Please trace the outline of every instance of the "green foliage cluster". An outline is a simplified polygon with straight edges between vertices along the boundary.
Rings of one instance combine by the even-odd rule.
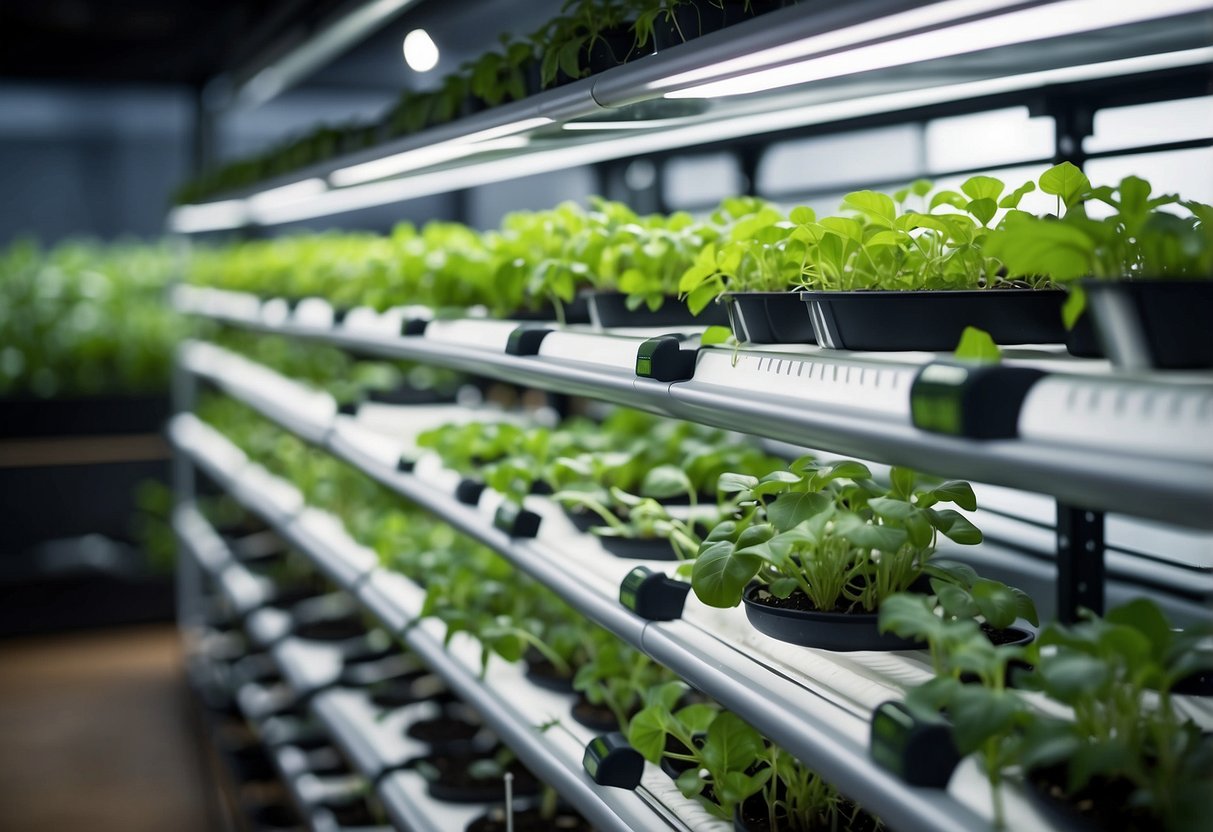
[[[991,234],[985,247],[991,256],[1000,260],[1009,274],[1031,279],[1042,274],[1064,284],[1080,278],[1113,279],[1213,279],[1213,206],[1181,198],[1176,194],[1154,194],[1151,183],[1137,176],[1127,176],[1117,186],[1094,186],[1082,171],[1067,162],[1046,171],[1039,179],[1041,191],[1056,196],[1056,213],[1037,216],[1021,211],[1009,212],[995,232]],[[1071,326],[1086,304],[1081,287],[1071,287],[1071,299],[1064,313]]]
[[[926,639],[931,645],[937,676],[908,694],[907,705],[926,714],[947,713],[959,751],[977,756],[991,783],[997,823],[1002,823],[1001,784],[1017,774],[1036,780],[1042,771],[1059,771],[1062,791],[1076,803],[1090,802],[1087,789],[1102,783],[1104,800],[1111,792],[1124,795],[1124,828],[1182,830],[1197,829],[1207,820],[1209,784],[1213,774],[1213,742],[1178,708],[1172,692],[1177,682],[1193,674],[1213,670],[1213,655],[1208,640],[1213,631],[1208,625],[1175,631],[1155,603],[1141,598],[1111,610],[1102,618],[1089,613],[1075,625],[1049,624],[1030,647],[992,645],[966,614],[976,604],[987,619],[1012,617],[1023,600],[1001,590],[986,592],[974,581],[970,598],[937,596],[941,609],[924,597],[895,596],[881,610],[881,626],[902,635]],[[1028,667],[1007,672],[1016,661],[1026,661]],[[1039,707],[1042,695],[1051,707]]]
[[[464,64],[429,90],[406,89],[381,121],[323,125],[306,134],[291,137],[254,156],[230,162],[183,185],[174,196],[176,203],[201,202],[227,190],[250,187],[261,181],[316,164],[340,154],[366,149],[395,137],[408,135],[461,118],[484,108],[520,100],[539,91],[590,75],[590,52],[610,34],[623,35],[626,43],[612,49],[614,63],[621,63],[656,51],[655,28],[664,26],[673,30],[668,45],[698,36],[703,28],[699,23],[679,24],[688,19],[679,9],[693,7],[692,0],[567,0],[560,14],[526,37],[500,34],[497,47]],[[748,17],[776,4],[744,0],[744,12]],[[724,0],[705,0],[720,8]]]
[[[727,819],[743,800],[759,795],[778,828],[793,830],[828,828],[854,820],[861,810],[839,797],[838,792],[734,715],[700,697],[641,652],[584,619],[538,583],[519,572],[494,553],[412,507],[362,473],[277,428],[244,405],[216,394],[201,401],[198,414],[219,428],[252,459],[299,486],[309,505],[330,511],[341,520],[353,538],[376,551],[384,562],[427,589],[423,615],[437,617],[446,625],[448,639],[461,631],[474,635],[483,645],[486,664],[491,655],[518,662],[533,650],[594,704],[609,708],[635,748],[655,763],[665,756],[692,764],[677,783],[686,796],[699,798],[712,813]],[[686,752],[666,753],[667,736],[685,742]]]
[[[183,323],[167,309],[162,296],[175,268],[175,259],[167,246],[131,242],[108,244],[85,241],[65,242],[47,250],[31,240],[19,240],[0,251],[0,395],[44,398],[122,393],[159,393],[167,390],[173,348]]]
[[[382,310],[396,305],[420,304],[441,310],[482,305],[502,315],[551,303],[570,303],[579,289],[625,292],[632,309],[644,305],[654,310],[678,291],[678,281],[705,243],[721,233],[713,223],[696,222],[687,214],[640,216],[622,203],[595,198],[588,209],[569,201],[547,211],[513,213],[505,217],[500,228],[483,234],[458,223],[432,221],[419,228],[404,222],[386,236],[362,233],[298,235],[212,247],[198,246],[190,261],[188,280],[199,285],[293,299],[320,295],[341,308],[366,305]]]
[[[791,832],[851,828],[863,811],[777,745],[770,742],[736,715],[711,702],[686,702],[687,686],[675,680],[649,690],[645,707],[632,719],[627,732],[629,743],[649,761],[658,764],[665,760],[683,770],[675,782],[684,795],[698,799],[714,816],[731,821],[743,802],[760,800],[771,828]]]
[[[718,482],[726,471],[744,470],[763,475],[783,466],[782,461],[765,453],[754,441],[731,437],[727,432],[620,408],[600,423],[584,418],[571,418],[554,429],[501,421],[478,421],[440,426],[418,436],[418,446],[438,452],[446,466],[466,476],[476,477],[518,504],[538,487],[555,492],[552,497],[572,510],[592,512],[602,523],[592,531],[601,536],[670,541],[677,552],[689,559],[700,545],[693,521],[672,512],[668,501],[684,501],[697,520],[716,521],[715,499]]]
[[[268,334],[256,334],[230,327],[211,334],[210,341],[295,380],[329,393],[338,404],[360,402],[369,391],[390,391],[406,386],[414,391],[429,390],[454,391],[462,377],[452,371],[407,362],[359,359],[340,349],[318,342],[300,340]]]
[[[950,503],[967,510],[976,510],[976,499],[969,484],[961,481],[921,484],[917,475],[907,469],[893,468],[889,487],[876,483],[865,464],[849,460],[826,464],[806,456],[762,477],[735,473],[722,475],[718,488],[733,496],[734,511],[705,536],[691,571],[692,588],[699,599],[710,606],[735,607],[752,580],[760,582],[759,597],[784,599],[801,592],[818,611],[874,613],[884,599],[910,588],[924,573],[948,580],[952,574],[943,566],[929,563],[940,534],[960,544],[980,543],[982,533],[958,510],[938,507]]]

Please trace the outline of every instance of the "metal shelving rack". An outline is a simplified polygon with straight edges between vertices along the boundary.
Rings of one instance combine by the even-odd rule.
[[[169,228],[184,233],[283,223],[579,165],[670,153],[715,143],[762,142],[806,130],[965,106],[965,102],[1047,99],[1123,78],[1180,77],[1196,91],[1213,55],[1213,9],[1198,0],[1108,6],[1091,0],[879,0],[776,12],[573,84],[287,175],[205,205],[183,206],[169,214]],[[1046,495],[1057,504],[1057,523],[1032,529],[1057,543],[1059,608],[1102,602],[1104,511],[1206,532],[1213,526],[1213,376],[1203,373],[1129,375],[1043,349],[1008,351],[1008,363],[1045,371],[1022,406],[1016,438],[980,441],[923,432],[910,419],[909,387],[920,370],[939,356],[858,354],[812,348],[699,348],[691,378],[665,383],[635,376],[636,349],[652,332],[604,333],[572,328],[548,335],[536,355],[513,355],[506,348],[515,323],[478,319],[430,322],[423,335],[401,335],[409,310],[351,309],[338,324],[331,308],[317,298],[300,304],[182,286],[171,298],[177,310],[250,330],[316,340],[361,354],[416,361],[557,393],[583,396],[823,450]],[[514,539],[492,525],[498,494],[470,507],[453,498],[454,474],[421,464],[410,474],[396,469],[407,441],[377,434],[320,395],[210,345],[192,342],[181,353],[174,394],[179,412],[191,408],[199,379],[216,385],[304,439],[336,455],[505,557],[584,613],[741,715],[899,830],[975,830],[989,828],[985,781],[970,760],[961,766],[947,791],[911,788],[872,764],[866,750],[870,709],[928,673],[913,655],[864,659],[772,645],[737,622],[740,611],[711,611],[690,598],[682,621],[646,622],[619,604],[617,586],[629,568],[559,526],[564,516],[542,498],[527,504],[545,519],[538,539]],[[518,708],[511,671],[479,679],[473,647],[458,640],[445,650],[439,630],[416,623],[419,589],[346,537],[336,520],[306,506],[295,487],[273,477],[189,414],[179,414],[170,427],[176,449],[177,531],[188,553],[178,574],[181,617],[188,640],[197,634],[203,573],[262,645],[283,644],[289,627],[282,612],[264,608],[271,588],[239,564],[192,506],[193,469],[206,473],[436,669],[526,761],[601,829],[711,828],[660,774],[647,773],[641,793],[596,787],[581,770],[579,742],[536,733],[535,715]],[[271,650],[282,676],[312,695],[309,709],[377,792],[397,827],[435,832],[462,824],[449,809],[427,799],[417,775],[394,768],[402,749],[386,744],[364,696],[332,686],[295,648]],[[939,33],[983,32],[1002,32],[982,51],[928,50],[911,62],[864,62],[876,50],[913,51]],[[762,72],[802,73],[802,83],[737,96],[707,97],[710,85],[741,83]],[[1049,827],[1024,801],[1011,796],[1011,828]],[[1067,30],[1050,15],[1089,7]],[[1058,121],[1058,151],[1082,137]],[[855,62],[843,72],[812,71],[838,60]],[[1016,39],[1014,21],[1044,22]],[[299,786],[288,761],[277,760],[289,783]]]
[[[865,3],[811,4],[776,11],[526,99],[499,106],[368,149],[329,160],[201,204],[180,206],[168,218],[171,230],[189,233],[288,222],[572,167],[782,133],[797,129],[1000,96],[1037,96],[1041,90],[1160,72],[1197,72],[1212,59],[1213,15],[1202,0],[1157,0],[1149,4],[1109,4],[1094,0],[873,0]]]
[[[987,824],[958,794],[983,791],[973,772],[960,775],[948,792],[908,787],[867,759],[866,732],[872,708],[929,675],[920,658],[889,656],[863,660],[795,648],[777,649],[748,629],[739,610],[714,611],[689,598],[683,621],[647,622],[618,603],[618,585],[633,565],[603,553],[592,539],[571,531],[558,508],[541,498],[529,498],[528,507],[544,519],[536,539],[515,539],[494,527],[492,518],[501,497],[488,491],[474,507],[459,502],[453,493],[459,476],[422,457],[410,474],[397,470],[397,460],[412,454],[408,438],[386,436],[362,424],[356,416],[338,414],[331,400],[252,362],[209,344],[192,341],[183,347],[180,364],[184,372],[215,385],[290,431],[343,459],[431,513],[494,550],[557,593],[575,609],[645,651],[689,682],[772,736],[802,760],[899,829],[976,829]],[[282,537],[311,556],[325,573],[350,591],[390,629],[400,631],[410,622],[392,588],[403,579],[378,569],[371,554],[351,546],[317,546],[314,541],[341,535],[335,531],[308,534],[307,527],[325,527],[299,508],[298,494],[252,465],[239,466],[239,453],[191,417],[181,416],[174,424],[174,443],[235,495],[277,527]],[[406,408],[391,422],[408,424]]]

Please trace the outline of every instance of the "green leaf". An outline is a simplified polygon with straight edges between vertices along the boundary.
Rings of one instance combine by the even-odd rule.
[[[1070,162],[1063,162],[1044,172],[1039,179],[1040,187],[1043,192],[1060,197],[1067,209],[1078,203],[1086,192],[1090,189],[1091,182],[1082,171]]]
[[[1105,616],[1105,621],[1134,629],[1146,637],[1150,644],[1151,652],[1157,657],[1162,657],[1169,651],[1175,638],[1170,625],[1162,611],[1155,602],[1142,598],[1138,598],[1110,610]]]
[[[758,478],[754,476],[730,472],[721,474],[717,482],[717,491],[724,493],[735,493],[746,492],[752,489],[759,484]]]
[[[1051,696],[1064,704],[1069,704],[1092,696],[1102,689],[1109,679],[1109,667],[1101,660],[1091,656],[1073,652],[1065,652],[1043,659],[1037,667],[1037,673],[1042,682],[1044,690]]]
[[[929,641],[934,640],[944,627],[943,621],[936,615],[928,598],[916,593],[897,593],[884,600],[880,607],[878,620],[880,632],[891,632],[903,638],[916,638]]]
[[[903,498],[908,498],[913,492],[916,476],[914,472],[910,469],[898,466],[893,466],[890,470],[890,479],[893,493],[897,496]]]
[[[934,510],[929,510],[934,521],[934,525],[947,537],[953,541],[965,545],[974,545],[980,543],[983,539],[981,531],[966,517],[953,509]]]
[[[955,191],[949,190],[944,190],[936,193],[932,198],[929,204],[929,210],[932,211],[940,205],[947,205],[961,209],[965,209],[969,201],[961,194]]]
[[[1086,292],[1080,285],[1074,285],[1070,287],[1062,309],[1063,323],[1067,330],[1072,330],[1076,323],[1085,310],[1086,306]]]
[[[980,200],[987,199],[993,201],[997,201],[1005,187],[1003,182],[993,177],[978,175],[969,178],[961,186],[961,191],[972,200]]]
[[[698,599],[707,605],[722,608],[729,608],[738,605],[746,585],[757,573],[764,561],[762,557],[751,552],[738,551],[732,542],[721,541],[709,545],[701,550],[693,565],[691,579],[693,589]]]
[[[694,797],[700,794],[706,784],[704,780],[700,776],[698,767],[693,767],[683,772],[678,777],[675,782],[681,793],[688,798]]]
[[[1001,351],[987,331],[971,326],[966,326],[954,354],[957,359],[980,364],[999,364],[1001,359]]]
[[[1016,209],[1025,195],[1034,191],[1036,187],[1034,182],[1029,180],[1006,196],[1002,198],[999,203],[999,207],[1005,209]]]
[[[701,345],[708,346],[726,343],[732,336],[731,330],[727,327],[714,325],[707,328],[702,335],[700,341]],[[693,309],[693,314],[698,314]]]
[[[779,495],[767,508],[767,518],[780,531],[786,531],[827,509],[832,504],[828,496],[818,492],[795,492]]]
[[[659,706],[651,706],[643,709],[631,719],[628,729],[628,743],[647,760],[654,763],[659,763],[664,752],[666,733],[665,710]]]
[[[963,619],[971,619],[978,614],[979,608],[970,593],[957,586],[932,580],[932,587],[943,610],[952,617]]]
[[[972,587],[972,596],[986,622],[995,629],[1004,629],[1013,625],[1018,615],[1019,603],[1017,598],[1010,588],[999,582],[980,578]]]
[[[1005,733],[1012,725],[1023,706],[1015,693],[1003,690],[991,690],[978,685],[960,685],[951,696],[950,708],[958,749],[964,754],[972,753],[980,748],[988,739]]]
[[[843,198],[842,207],[860,212],[873,223],[892,228],[896,215],[896,207],[892,198],[885,194],[869,190],[863,190],[848,194]]]
[[[854,546],[864,549],[872,549],[888,552],[895,552],[908,541],[908,533],[903,529],[866,522],[857,515],[848,513],[840,516],[836,523],[835,529],[838,534]]]
[[[650,470],[646,475],[642,483],[640,491],[643,496],[659,499],[666,499],[681,495],[691,495],[695,488],[681,465],[662,465]]]
[[[992,199],[977,199],[971,201],[965,206],[965,210],[979,221],[982,226],[988,226],[990,222],[996,214],[998,209],[997,203]]]

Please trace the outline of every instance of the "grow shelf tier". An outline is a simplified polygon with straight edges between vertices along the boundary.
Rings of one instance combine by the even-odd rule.
[[[454,472],[427,471],[427,479],[394,471],[399,447],[342,416],[330,436],[329,449],[461,531],[491,547],[543,583],[584,614],[641,649],[769,735],[828,780],[901,830],[970,830],[988,828],[985,785],[976,769],[962,767],[947,791],[909,787],[869,761],[866,748],[870,712],[880,702],[900,695],[903,686],[929,677],[928,665],[915,655],[853,654],[845,657],[778,644],[745,628],[742,610],[712,610],[689,598],[684,620],[665,623],[645,622],[617,603],[618,584],[635,563],[606,557],[589,558],[586,545],[566,536],[531,540],[512,539],[492,527],[492,512],[499,497],[489,491],[475,509],[453,499]],[[421,598],[405,603],[400,592],[417,594],[417,588],[397,574],[375,568],[352,588],[375,617],[394,629],[412,620]],[[190,415],[176,417],[170,430],[175,446],[204,467],[208,458],[233,458],[228,440]],[[331,561],[335,555],[294,528],[298,522],[272,507],[264,516],[279,518],[275,529],[319,563]],[[240,482],[253,466],[246,462],[215,478],[234,493],[244,492]],[[531,506],[545,515],[544,523],[563,520],[558,509],[536,499]],[[252,404],[272,420],[273,407],[264,402]],[[1026,804],[1014,800],[1015,811],[1032,814]],[[406,632],[406,638],[425,629],[416,626]],[[567,554],[575,549],[582,556],[574,561]],[[1048,825],[1031,819],[1041,829]]]
[[[867,3],[807,4],[776,11],[578,81],[365,150],[333,158],[197,206],[182,206],[169,213],[169,227],[187,233],[256,224],[272,225],[564,168],[982,96],[1181,67],[1198,67],[1210,60],[1209,33],[1213,20],[1206,4],[1190,0],[1109,6],[1096,0],[933,2],[881,0]],[[308,196],[297,191],[273,191],[306,181]]]
[[[581,395],[804,446],[1052,496],[1066,503],[1199,528],[1213,528],[1213,435],[1207,428],[1213,408],[1213,377],[1206,373],[1115,373],[1101,362],[1078,360],[1048,349],[1007,351],[1009,365],[1034,367],[1046,373],[1028,392],[1018,419],[1019,438],[977,441],[919,430],[911,422],[910,389],[915,376],[928,363],[949,356],[923,353],[876,354],[833,351],[814,347],[749,349],[701,348],[691,380],[671,383],[639,378],[623,358],[645,338],[580,332],[545,337],[538,355],[520,356],[425,335],[401,336],[390,327],[393,313],[350,315],[342,327],[320,328],[264,323],[244,297],[224,292],[183,288],[174,295],[177,308],[255,330],[316,339],[358,352],[427,363],[566,394]],[[248,378],[228,379],[252,396],[269,395],[277,382],[262,384],[263,370],[250,369]],[[212,348],[187,345],[182,354],[185,367],[203,372]],[[309,389],[300,387],[298,406],[322,421],[327,410]],[[500,321],[485,321],[500,338]],[[466,320],[461,331],[475,330],[476,321]],[[299,418],[295,405],[283,421]]]
[[[599,829],[631,830],[712,829],[712,822],[696,804],[665,788],[664,774],[649,765],[641,789],[631,791],[595,786],[582,769],[582,755],[594,732],[577,725],[571,718],[572,697],[539,689],[524,679],[522,668],[497,660],[481,676],[479,643],[461,632],[445,647],[441,623],[430,619],[417,623],[425,592],[400,576],[374,566],[362,571],[340,571],[332,575],[341,587],[361,600],[468,704],[472,706],[536,776],[553,787]],[[171,432],[174,444],[196,462],[210,470],[216,483],[269,523],[281,537],[323,569],[334,563],[355,563],[362,548],[330,522],[306,521],[322,513],[310,508],[294,517],[277,506],[245,502],[240,495],[248,493],[240,483],[255,467],[246,462],[229,467],[214,462],[216,458],[235,459],[227,450],[227,440],[194,418],[184,414],[173,421]],[[327,660],[316,661],[323,649],[289,637],[276,645],[271,652],[283,675],[301,695],[315,690],[321,677],[335,678]],[[348,740],[351,751],[357,743],[365,751],[370,740]],[[556,727],[539,730],[554,719],[560,720]],[[189,532],[179,521],[178,533]],[[370,759],[368,751],[357,759]]]

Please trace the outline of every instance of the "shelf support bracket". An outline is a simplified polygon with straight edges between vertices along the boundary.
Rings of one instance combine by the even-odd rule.
[[[1103,512],[1076,507],[1058,501],[1057,506],[1057,619],[1065,624],[1077,621],[1079,610],[1085,608],[1099,614],[1103,614],[1105,598],[1105,517]]]

